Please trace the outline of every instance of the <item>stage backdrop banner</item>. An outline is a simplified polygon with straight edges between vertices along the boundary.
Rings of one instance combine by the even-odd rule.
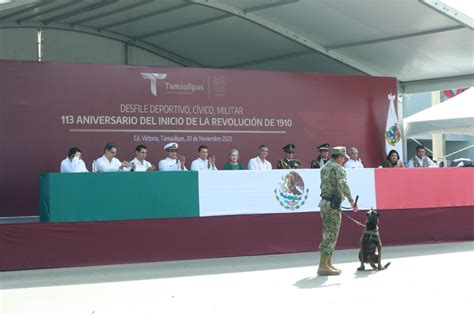
[[[148,160],[156,165],[165,155],[162,147],[169,142],[179,142],[180,154],[186,155],[187,167],[197,156],[197,149],[202,144],[208,145],[210,154],[215,155],[218,168],[222,169],[231,148],[239,148],[241,161],[245,164],[255,156],[259,145],[266,144],[270,149],[269,160],[274,165],[283,156],[282,147],[292,142],[296,147],[296,156],[306,169],[318,154],[317,146],[323,143],[357,147],[366,167],[377,167],[384,159],[384,131],[388,111],[387,94],[396,89],[396,78],[358,76],[342,76],[322,74],[187,68],[40,62],[0,61],[0,155],[2,187],[0,191],[0,216],[38,215],[38,178],[40,174],[59,171],[60,162],[65,158],[69,147],[79,147],[82,151],[82,157],[90,170],[93,160],[101,156],[106,142],[118,144],[118,159],[130,161],[135,157],[135,147],[139,144],[148,145]]]
[[[300,169],[296,170],[241,171],[218,172],[208,171],[199,172],[199,202],[200,216],[276,213],[292,213],[314,211],[319,211],[318,204],[320,200],[320,170]],[[376,208],[375,184],[374,179],[374,169],[348,170],[348,182],[354,197],[359,194],[359,208],[364,209]],[[346,199],[342,206],[350,206]]]

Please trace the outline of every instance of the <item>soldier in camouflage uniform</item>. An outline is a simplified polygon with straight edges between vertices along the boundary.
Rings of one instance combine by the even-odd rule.
[[[321,217],[323,226],[322,237],[322,241],[320,245],[320,253],[321,257],[317,273],[320,275],[339,275],[341,271],[332,265],[332,256],[335,249],[341,222],[341,211],[340,204],[331,206],[331,201],[335,195],[342,201],[346,197],[349,201],[354,211],[358,210],[357,206],[354,202],[347,181],[346,172],[342,166],[347,158],[345,147],[333,147],[331,154],[331,160],[323,166],[320,172],[321,180],[321,200],[319,204]]]
[[[301,164],[299,160],[294,159],[294,153],[295,145],[293,144],[289,144],[282,148],[282,149],[285,153],[286,157],[284,159],[278,160],[277,167],[277,169],[296,169],[301,168]]]

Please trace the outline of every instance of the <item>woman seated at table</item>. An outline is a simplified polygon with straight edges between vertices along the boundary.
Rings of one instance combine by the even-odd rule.
[[[245,169],[242,163],[238,162],[239,156],[239,151],[236,149],[231,149],[228,156],[229,158],[229,162],[225,163],[224,168],[224,170],[243,170]]]
[[[405,167],[403,163],[400,159],[398,152],[395,150],[391,150],[388,154],[386,159],[383,164],[383,168],[403,168]]]

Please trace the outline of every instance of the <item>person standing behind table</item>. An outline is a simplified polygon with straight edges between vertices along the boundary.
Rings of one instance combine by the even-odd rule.
[[[277,165],[277,169],[296,169],[301,168],[301,162],[298,160],[294,159],[295,145],[293,144],[289,144],[282,148],[282,149],[285,153],[285,158],[278,161]]]
[[[356,147],[352,147],[349,149],[349,153],[350,159],[344,164],[344,168],[351,169],[364,168],[364,167],[361,161],[358,157],[358,150]]]
[[[224,170],[244,170],[245,168],[242,163],[238,162],[239,156],[239,151],[236,149],[231,149],[228,156],[229,158],[229,162],[225,163],[224,168]]]
[[[60,172],[63,173],[74,173],[89,172],[84,162],[81,158],[81,151],[78,147],[74,147],[69,149],[67,158],[66,158],[61,162],[60,167]]]
[[[311,161],[311,168],[321,169],[329,160],[328,156],[329,154],[329,149],[330,145],[328,143],[324,143],[317,147],[319,150],[319,155],[316,159]]]
[[[397,151],[395,150],[390,150],[385,161],[383,162],[382,167],[385,168],[403,168],[405,167],[403,163],[399,158],[399,155]]]
[[[320,244],[320,263],[317,271],[318,275],[339,275],[342,271],[332,265],[332,258],[336,245],[339,233],[341,221],[341,203],[345,196],[349,201],[354,212],[358,210],[357,206],[354,201],[347,181],[346,172],[342,166],[347,157],[345,147],[333,147],[331,154],[331,160],[323,166],[320,172],[321,184],[320,183],[321,193],[321,200],[319,204],[321,218],[323,227],[322,230],[322,240]],[[340,202],[332,202],[334,197]]]
[[[272,166],[270,162],[266,160],[266,158],[269,154],[269,150],[267,146],[265,145],[260,145],[257,152],[258,153],[257,157],[254,158],[249,160],[248,165],[248,170],[271,170]]]
[[[178,155],[178,151],[179,145],[175,142],[165,144],[164,149],[167,156],[166,158],[160,161],[158,167],[160,171],[186,171],[187,169],[185,166],[185,156]]]
[[[112,143],[107,143],[104,149],[104,156],[97,158],[95,162],[97,172],[111,172],[126,171],[130,171],[128,162],[124,161],[120,162],[115,156],[117,155],[117,146]]]
[[[427,167],[435,168],[440,167],[430,159],[430,158],[426,156],[425,147],[422,145],[420,145],[416,147],[416,154],[413,158],[408,161],[408,165],[406,165],[410,168],[425,167]]]
[[[141,172],[149,171],[153,171],[157,168],[154,166],[149,162],[145,160],[147,155],[147,148],[145,145],[141,144],[137,146],[135,150],[136,156],[133,160],[129,162],[131,172],[132,171]]]
[[[208,148],[209,147],[205,145],[201,145],[198,149],[198,153],[199,157],[192,162],[191,166],[191,170],[194,171],[199,171],[210,170],[214,171],[217,170],[215,163],[215,156],[213,156],[209,157]]]

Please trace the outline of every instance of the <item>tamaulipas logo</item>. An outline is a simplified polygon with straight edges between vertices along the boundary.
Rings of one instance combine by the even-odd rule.
[[[385,130],[385,138],[388,144],[395,146],[401,139],[401,133],[399,127],[397,123],[396,123],[390,127],[386,132]]]
[[[309,189],[305,189],[305,185],[302,177],[298,173],[294,171],[290,171],[286,176],[282,176],[282,181],[274,191],[277,200],[283,208],[293,210],[301,208],[305,203],[308,197]]]
[[[201,92],[205,90],[205,86],[201,84],[197,84],[189,82],[184,82],[186,83],[181,82],[175,83],[177,82],[172,82],[164,81],[164,86],[166,93],[173,94],[192,94],[196,92]],[[166,79],[168,75],[165,73],[140,73],[142,78],[150,81],[150,90],[152,95],[157,96],[157,80],[162,80]]]
[[[157,87],[156,80],[164,80],[167,76],[167,74],[165,73],[140,73],[142,77],[143,78],[149,80],[150,80],[150,85],[151,93],[155,96],[157,96]]]

